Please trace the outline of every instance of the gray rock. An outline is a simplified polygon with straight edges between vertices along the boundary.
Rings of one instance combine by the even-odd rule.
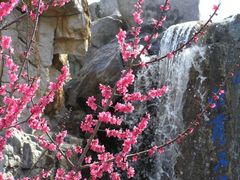
[[[30,169],[32,167],[33,163],[33,154],[31,146],[29,143],[25,143],[23,144],[22,163],[21,167],[24,169]]]
[[[100,83],[108,85],[113,85],[117,80],[119,78],[120,72],[123,68],[119,51],[117,43],[109,43],[96,51],[86,59],[87,63],[83,66],[79,72],[79,76],[77,80],[73,80],[65,87],[66,97],[66,106],[76,109],[86,106],[85,101],[88,96],[96,95],[100,97],[98,86]]]
[[[120,14],[118,6],[118,0],[101,0],[99,4],[99,14],[101,18],[108,16],[116,15],[120,15]]]
[[[91,21],[94,21],[98,19],[99,17],[100,19],[100,15],[99,2],[95,2],[93,3],[89,3],[89,8],[91,17]]]
[[[184,0],[178,1],[180,0],[175,0],[171,1],[171,10],[168,15],[167,22],[164,27],[182,22],[183,22],[195,20],[199,20],[199,10],[198,8],[199,0],[191,0],[193,1]],[[143,15],[145,22],[151,22],[152,18],[158,18],[161,16],[160,9],[159,9],[161,4],[162,6],[165,1],[161,0],[162,1],[156,0],[145,0],[143,10],[144,14]],[[131,26],[135,24],[132,17],[132,13],[134,12],[134,4],[138,1],[136,0],[130,0],[132,1],[126,0],[118,0],[118,5],[120,13],[125,21],[127,22],[129,26]]]
[[[93,47],[98,48],[99,48],[108,43],[113,39],[114,39],[116,35],[119,31],[119,29],[123,27],[123,23],[122,22],[119,18],[115,17],[108,16],[103,18],[102,18],[93,22],[92,25],[91,30],[92,34],[92,38],[91,42]]]

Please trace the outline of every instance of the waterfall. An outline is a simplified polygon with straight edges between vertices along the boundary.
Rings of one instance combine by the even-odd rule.
[[[165,59],[164,61],[153,64],[142,70],[138,73],[136,82],[134,86],[134,91],[147,92],[149,89],[161,87],[167,84],[169,91],[164,97],[148,102],[137,104],[136,108],[135,117],[130,117],[134,123],[139,119],[144,112],[151,112],[151,122],[148,129],[147,129],[139,140],[139,145],[135,148],[139,150],[156,145],[160,145],[172,138],[176,137],[176,135],[184,129],[183,115],[182,114],[184,103],[184,97],[186,94],[188,82],[189,81],[190,69],[193,68],[199,73],[199,80],[202,82],[205,78],[201,76],[202,72],[201,71],[200,64],[203,60],[204,53],[204,49],[197,46],[187,47],[183,52],[181,52],[175,55],[173,59]],[[156,155],[150,159],[148,158],[139,162],[135,167],[140,166],[136,179],[170,179],[172,180],[177,179],[176,176],[174,167],[181,153],[177,144],[175,144],[166,149],[165,153]],[[196,26],[196,21],[172,26],[165,31],[160,43],[160,48],[159,57],[164,55],[174,50],[187,41],[194,31]],[[203,93],[200,86],[197,93]],[[198,55],[197,62],[196,59],[196,55]]]

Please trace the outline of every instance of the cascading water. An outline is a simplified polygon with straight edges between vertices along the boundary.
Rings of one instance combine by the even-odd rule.
[[[205,79],[201,75],[201,70],[199,64],[199,57],[197,62],[194,61],[196,55],[200,56],[200,61],[203,59],[204,49],[196,46],[188,48],[174,56],[174,58],[169,60],[165,59],[164,61],[150,65],[138,73],[134,89],[134,91],[147,92],[149,89],[162,87],[163,85],[167,85],[169,90],[163,97],[153,101],[142,103],[137,105],[135,116],[131,117],[133,121],[137,121],[144,112],[151,112],[151,122],[148,129],[144,133],[139,141],[140,143],[135,150],[138,151],[156,145],[160,145],[172,138],[176,137],[176,135],[184,129],[183,115],[182,114],[184,103],[184,96],[187,89],[189,78],[189,73],[192,66],[198,72],[200,81]],[[172,180],[177,179],[174,168],[178,158],[181,154],[178,145],[174,144],[161,154],[157,154],[151,158],[140,160],[136,166],[137,167],[137,174],[136,179],[170,179]],[[186,42],[196,26],[196,22],[186,23],[172,26],[166,30],[161,40],[160,47],[160,51],[158,56],[162,56],[178,48],[181,44]],[[199,89],[199,93],[203,92]]]

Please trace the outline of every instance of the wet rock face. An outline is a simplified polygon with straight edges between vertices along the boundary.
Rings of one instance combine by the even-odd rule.
[[[237,179],[240,177],[239,156],[240,147],[238,141],[240,136],[239,129],[240,125],[238,120],[240,112],[239,107],[240,99],[239,82],[239,69],[238,65],[240,62],[240,35],[239,31],[240,27],[240,15],[236,15],[221,22],[211,25],[207,33],[205,46],[207,47],[205,64],[203,64],[202,68],[207,79],[204,86],[207,90],[209,96],[212,92],[219,88],[219,84],[225,81],[226,85],[224,88],[226,93],[221,102],[224,105],[211,112],[208,119],[202,122],[202,125],[194,135],[188,139],[182,146],[182,157],[180,157],[176,167],[179,178],[184,179],[190,176],[197,179],[203,179],[207,177],[209,179],[215,179],[225,177],[232,179]],[[199,105],[190,102],[193,102],[197,99],[190,94],[187,93],[185,107],[183,112],[185,117],[186,124],[188,124],[193,117],[193,113],[197,113]],[[191,81],[189,84],[189,88],[196,86],[196,82]],[[233,77],[228,76],[230,72],[234,72]]]

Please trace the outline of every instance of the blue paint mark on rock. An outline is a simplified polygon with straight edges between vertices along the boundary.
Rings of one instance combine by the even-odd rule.
[[[212,131],[212,141],[218,152],[216,152],[217,156],[217,162],[213,168],[213,171],[217,174],[215,175],[221,174],[221,175],[216,177],[216,180],[226,180],[228,179],[227,175],[221,173],[228,170],[229,162],[227,158],[227,153],[224,149],[226,143],[225,132],[225,123],[227,119],[227,117],[222,113],[220,114],[209,122],[210,127],[211,125]],[[213,103],[217,106],[213,109],[217,109],[225,104],[225,95],[223,94],[218,94],[218,89],[214,89],[213,93],[218,95],[219,97],[219,99],[218,100],[214,100],[214,98],[209,98],[208,101],[209,103]],[[239,72],[239,76],[235,78],[235,81],[237,84],[238,80],[240,84],[240,74]]]
[[[237,72],[233,79],[233,84],[240,84],[240,72]]]
[[[217,146],[224,146],[225,144],[225,134],[224,121],[226,121],[225,115],[221,114],[222,115],[219,115],[215,118],[209,122],[209,125],[213,126],[212,127],[212,140],[216,147]]]
[[[223,169],[227,169],[228,167],[229,161],[228,163],[226,152],[222,151],[217,153],[218,160],[218,164],[214,167],[214,171],[217,172],[221,170],[223,167]]]
[[[228,178],[225,174],[224,176],[220,176],[220,177],[216,179],[218,180],[228,180]]]

